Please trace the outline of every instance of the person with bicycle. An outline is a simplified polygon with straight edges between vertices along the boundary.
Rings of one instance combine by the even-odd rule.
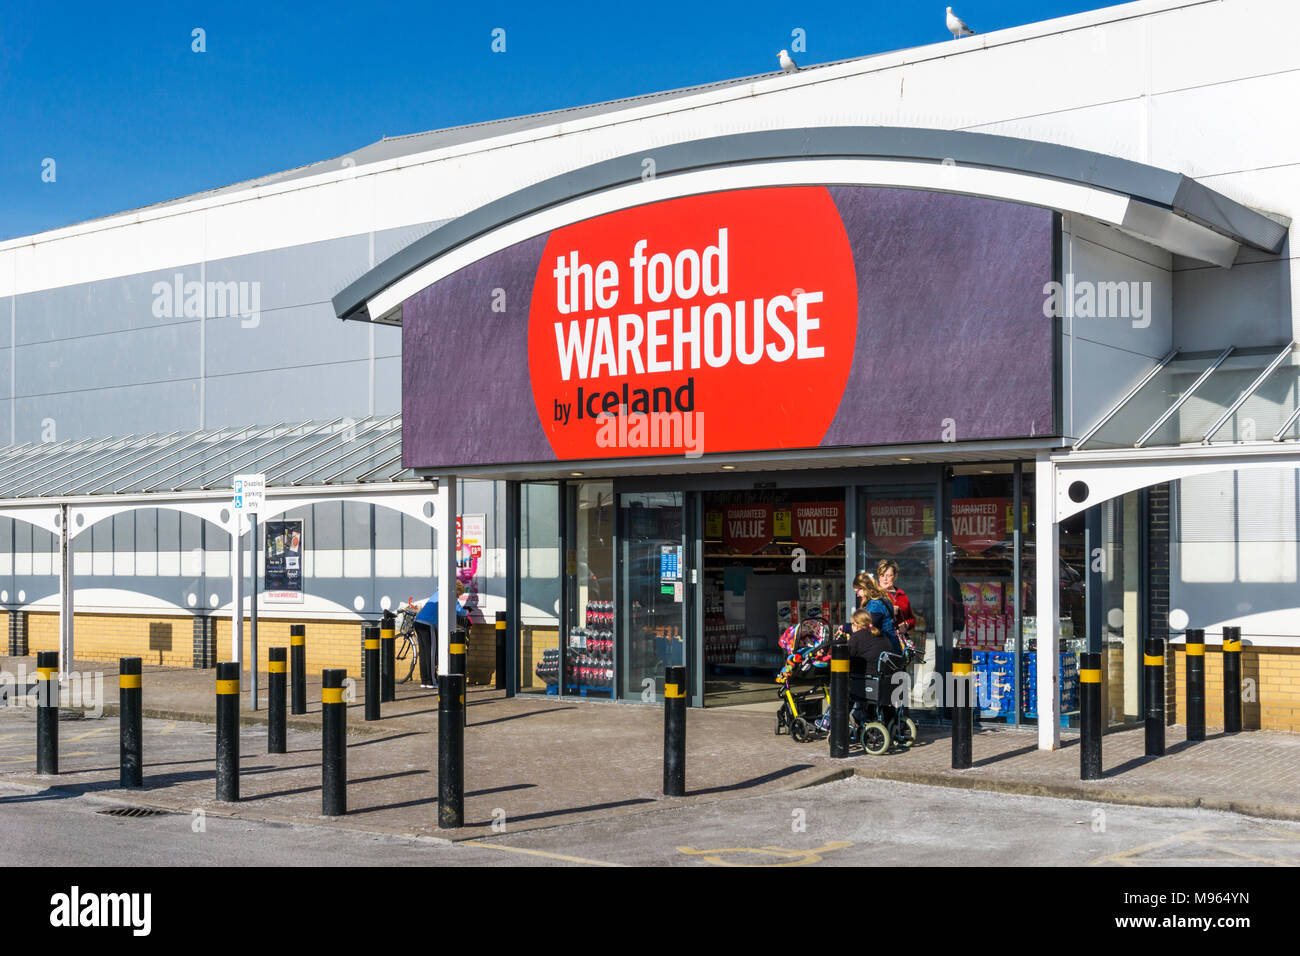
[[[413,622],[417,634],[419,663],[421,679],[421,688],[427,689],[436,688],[436,632],[440,594],[440,587],[426,600]],[[456,581],[456,592],[458,601],[457,614],[458,626],[465,626],[460,623],[466,619],[463,610],[459,605],[459,599],[465,594],[465,588],[461,581]]]

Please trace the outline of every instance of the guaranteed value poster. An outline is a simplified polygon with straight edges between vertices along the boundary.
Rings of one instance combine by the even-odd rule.
[[[266,521],[265,554],[265,571],[263,600],[269,603],[303,603],[302,569],[303,539],[303,520]]]

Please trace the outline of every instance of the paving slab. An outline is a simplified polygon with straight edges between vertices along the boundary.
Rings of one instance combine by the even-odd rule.
[[[265,710],[251,712],[247,693],[241,694],[241,802],[227,805],[215,800],[214,671],[146,667],[143,681],[146,721],[146,789],[135,792],[117,787],[116,665],[85,661],[77,670],[103,673],[103,714],[61,724],[60,776],[53,779],[35,777],[33,711],[27,707],[0,708],[0,779],[88,792],[145,806],[280,822],[312,822],[408,836],[460,839],[575,823],[807,787],[854,774],[901,782],[1137,805],[1221,809],[1260,817],[1300,820],[1300,735],[1265,730],[1227,736],[1212,728],[1207,741],[1188,743],[1181,727],[1168,727],[1166,756],[1147,759],[1141,728],[1106,735],[1103,750],[1105,778],[1080,782],[1077,738],[1067,737],[1058,751],[1039,751],[1034,730],[982,729],[974,735],[972,769],[953,772],[947,727],[923,725],[920,743],[912,750],[871,758],[855,748],[847,760],[830,759],[825,740],[801,744],[773,733],[773,714],[762,708],[695,709],[688,713],[687,797],[662,796],[663,712],[644,705],[527,695],[510,698],[492,688],[472,687],[467,692],[465,828],[437,829],[437,694],[411,685],[398,685],[398,701],[383,704],[381,721],[365,723],[361,685],[348,709],[348,814],[340,818],[321,818],[319,679],[308,683],[309,714],[290,719],[288,755],[266,754]],[[34,658],[0,658],[0,669],[32,668]]]

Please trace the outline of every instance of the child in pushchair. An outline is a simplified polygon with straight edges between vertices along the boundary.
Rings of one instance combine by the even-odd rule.
[[[829,668],[833,633],[830,624],[823,619],[813,617],[788,628],[778,641],[788,655],[785,664],[776,677],[782,702],[778,714],[775,733],[779,735],[787,730],[796,742],[803,742],[821,735],[827,730],[815,722],[829,712]]]
[[[917,741],[917,727],[907,712],[906,704],[909,694],[904,680],[901,687],[898,675],[906,676],[906,670],[911,658],[911,649],[905,645],[900,654],[881,628],[881,614],[859,610],[852,615],[853,630],[850,636],[850,732],[871,756],[887,753],[894,744],[908,749]]]

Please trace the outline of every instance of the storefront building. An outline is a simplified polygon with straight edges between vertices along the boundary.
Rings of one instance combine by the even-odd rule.
[[[780,630],[813,611],[842,620],[855,573],[895,560],[927,655],[913,670],[913,708],[943,720],[942,701],[927,693],[963,643],[978,653],[983,721],[1038,724],[1040,746],[1055,747],[1077,708],[1077,654],[1104,652],[1105,705],[1112,727],[1141,719],[1141,641],[1163,637],[1179,674],[1183,629],[1242,625],[1252,689],[1247,725],[1300,730],[1297,476],[1295,270],[1287,236],[1300,172],[1300,141],[1271,122],[1300,83],[1296,51],[1257,27],[1280,3],[1143,1],[1058,21],[810,69],[377,143],[347,158],[39,242],[0,245],[12,262],[10,358],[25,350],[22,316],[86,315],[175,271],[261,281],[276,294],[283,324],[200,314],[193,327],[163,323],[175,342],[200,341],[195,428],[233,428],[240,442],[288,417],[332,432],[375,421],[371,451],[320,472],[285,452],[279,497],[305,481],[359,522],[334,538],[303,528],[305,555],[340,551],[338,583],[317,557],[303,583],[311,607],[283,615],[351,626],[464,570],[470,538],[482,637],[499,609],[510,619],[508,681],[517,691],[646,703],[659,700],[664,665],[686,663],[696,706],[772,701]],[[241,357],[256,338],[275,351],[311,339],[278,414],[226,388],[270,373]],[[243,461],[237,445],[206,478],[181,471],[168,493],[213,496]],[[33,496],[59,503],[59,488],[0,479],[16,542]],[[12,382],[14,459],[39,438],[40,408]],[[25,587],[15,543],[10,610],[37,613],[65,591]],[[140,611],[126,566],[92,611]],[[141,434],[181,427],[132,401],[116,417]],[[59,417],[73,440],[106,433],[96,410]],[[74,268],[72,251],[103,240],[121,261]],[[171,255],[159,251],[162,234],[215,237]],[[213,586],[206,614],[230,613],[231,592]],[[203,523],[230,554],[228,526],[205,512]],[[97,506],[98,486],[77,486],[72,508]],[[121,486],[148,507],[156,487]],[[393,510],[367,482],[404,500]],[[372,582],[349,596],[349,572]],[[169,613],[199,614],[181,595]]]

